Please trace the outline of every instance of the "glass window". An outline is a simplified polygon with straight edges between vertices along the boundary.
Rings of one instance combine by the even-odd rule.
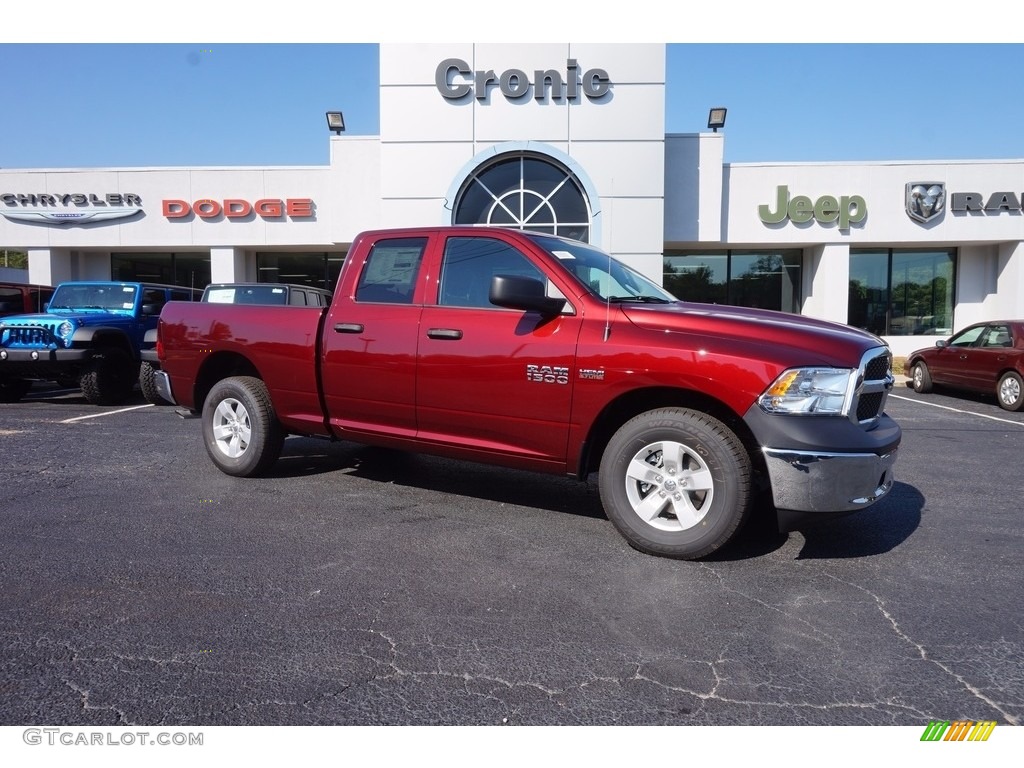
[[[30,304],[35,312],[42,312],[45,303],[50,301],[54,291],[54,288],[40,288],[38,289],[32,288],[29,293]]]
[[[23,295],[20,289],[10,289],[0,288],[0,315],[7,315],[24,312],[24,300]]]
[[[130,310],[134,309],[137,290],[134,286],[113,285],[109,283],[82,283],[73,282],[62,284],[56,291],[51,302],[52,307],[79,309]]]
[[[582,284],[601,299],[611,301],[651,301],[659,303],[673,302],[676,298],[639,273],[615,259],[605,252],[587,244],[556,239],[540,235],[530,235],[532,240],[561,262],[564,267]],[[553,286],[549,285],[548,295],[553,295]]]
[[[760,308],[799,313],[801,309],[802,253],[798,250],[779,251],[669,252],[664,258],[663,284],[667,290],[678,298],[689,301]]]
[[[669,255],[665,256],[663,282],[665,288],[676,297],[687,301],[726,304],[728,293],[728,253],[720,254],[703,254]]]
[[[454,224],[500,226],[541,232],[588,242],[590,232],[590,213],[588,203],[581,186],[571,172],[544,156],[523,152],[504,155],[474,172],[464,185],[457,198],[453,218]]]
[[[368,256],[358,283],[355,297],[357,301],[403,304],[412,303],[416,280],[426,244],[426,238],[398,238],[377,241]]]
[[[338,269],[334,269],[332,275],[332,262],[326,253],[257,252],[257,282],[283,283],[308,286],[332,290],[337,278]]]
[[[0,253],[0,266],[5,268],[28,269],[28,263],[27,252],[18,250],[13,250],[3,249]]]
[[[983,343],[984,347],[996,347],[1001,348],[1013,346],[1012,339],[1012,335],[1009,327],[1005,325],[993,325],[989,326],[988,333]]]
[[[954,347],[970,347],[976,344],[976,343],[985,329],[985,325],[969,327],[949,340],[949,346]]]
[[[922,251],[912,250],[878,249],[851,251],[850,266],[848,320],[850,325],[862,328],[878,335],[931,335],[948,336],[952,331],[954,294],[955,250]]]
[[[797,253],[772,252],[741,253],[732,251],[731,256],[729,292],[729,303],[740,306],[794,312],[800,312],[801,254]]]
[[[447,240],[443,258],[440,279],[439,304],[443,306],[493,308],[489,298],[491,279],[497,275],[523,276],[545,281],[545,276],[518,250],[502,241],[484,237],[452,237]]]
[[[202,253],[143,253],[123,252],[111,254],[111,275],[113,280],[137,282],[147,282],[182,286],[201,290],[211,282],[210,255]]]

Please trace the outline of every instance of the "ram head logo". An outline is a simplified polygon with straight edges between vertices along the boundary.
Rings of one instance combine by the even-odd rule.
[[[940,182],[914,182],[906,184],[906,211],[910,218],[921,223],[925,223],[940,216],[945,211],[946,197],[945,184]]]

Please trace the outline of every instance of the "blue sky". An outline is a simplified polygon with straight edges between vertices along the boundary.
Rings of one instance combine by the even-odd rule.
[[[0,137],[0,167],[83,167],[237,165],[323,165],[329,160],[325,110],[343,109],[349,134],[378,133],[378,46],[372,42],[316,43],[318,11],[329,28],[364,38],[368,32],[395,33],[395,28],[371,17],[341,21],[324,8],[342,8],[337,3],[307,14],[303,34],[289,33],[289,17],[268,17],[269,27],[243,28],[227,23],[181,29],[170,16],[118,30],[123,39],[74,23],[74,18],[56,13],[44,27],[28,16],[0,30],[0,102],[5,127]],[[830,33],[836,26],[760,30],[758,15],[727,19],[737,42],[698,43],[701,28],[724,29],[712,19],[677,18],[668,28],[684,41],[667,46],[666,133],[705,131],[708,107],[727,106],[725,153],[726,162],[1003,159],[1024,157],[1024,44],[983,42],[940,44],[928,40],[913,16],[890,25],[898,42],[850,43]],[[474,38],[476,29],[445,25],[447,40],[496,39],[492,29]],[[651,31],[633,24],[613,25],[622,41],[637,42]],[[526,40],[573,39],[556,26],[534,26],[539,32]],[[167,42],[152,33],[166,23],[169,37],[210,35],[199,42]],[[958,28],[958,17],[942,17],[934,39],[956,39],[946,30]],[[436,40],[437,31],[413,25],[404,41]],[[967,39],[981,38],[969,23],[976,15],[962,11]],[[247,38],[264,40],[309,38],[304,42],[236,43]],[[1007,27],[1016,23],[1020,9],[998,14]],[[131,44],[140,29],[153,40]],[[595,30],[583,28],[582,39],[595,39]],[[800,42],[764,43],[772,37]],[[872,29],[862,20],[850,29]],[[1000,30],[990,9],[989,26]]]

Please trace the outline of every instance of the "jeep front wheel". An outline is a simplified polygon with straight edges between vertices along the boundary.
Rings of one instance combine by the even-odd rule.
[[[226,474],[243,477],[259,476],[277,460],[281,450],[285,434],[276,417],[265,382],[253,377],[234,377],[223,380],[216,384],[205,399],[202,416],[202,428],[206,450],[216,466]]]
[[[742,443],[725,424],[701,412],[680,408],[664,408],[643,413],[623,425],[612,437],[601,459],[599,482],[601,498],[608,517],[632,547],[651,554],[683,559],[696,559],[713,553],[733,538],[746,518],[750,504],[751,460]]]
[[[124,350],[116,348],[106,348],[96,354],[81,377],[80,384],[83,394],[88,402],[97,405],[113,405],[123,403],[131,394],[138,374],[137,364]]]

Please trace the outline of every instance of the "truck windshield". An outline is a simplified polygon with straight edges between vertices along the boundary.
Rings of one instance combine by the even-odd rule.
[[[113,310],[132,310],[135,303],[137,286],[112,283],[75,283],[59,285],[49,304],[49,309],[90,309]]]
[[[207,287],[202,300],[209,303],[264,304],[288,304],[288,289],[282,286],[270,285],[212,285]]]
[[[573,277],[593,294],[604,301],[666,303],[674,302],[678,299],[639,273],[616,260],[608,254],[584,243],[551,237],[531,235],[532,239],[561,262]]]

